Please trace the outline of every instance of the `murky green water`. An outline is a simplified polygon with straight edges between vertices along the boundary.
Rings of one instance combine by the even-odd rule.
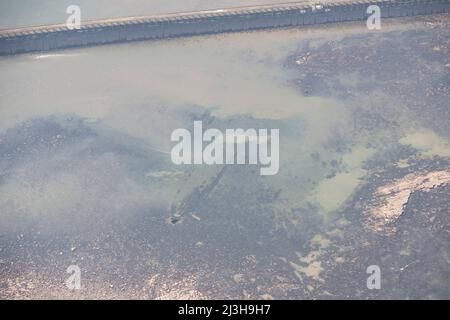
[[[415,252],[400,259],[396,253],[418,245],[415,235],[400,233],[384,240],[386,236],[365,231],[363,206],[371,199],[371,188],[411,170],[445,168],[450,154],[448,116],[448,78],[449,34],[445,26],[431,29],[419,21],[388,25],[376,35],[356,25],[325,28],[260,32],[138,43],[2,58],[0,62],[0,242],[2,297],[28,296],[178,298],[229,297],[322,298],[353,297],[449,297],[442,279],[448,276],[448,239],[445,235],[448,207],[445,186],[429,205],[439,217],[420,229],[420,220],[406,220],[404,228],[417,229],[441,245],[440,250]],[[174,166],[170,159],[170,133],[177,128],[191,128],[194,120],[202,120],[212,128],[280,128],[280,173],[275,176],[261,177],[256,166],[229,166],[222,172],[222,166]],[[386,271],[386,289],[376,293],[367,291],[365,268],[370,264],[380,264]],[[66,266],[77,263],[83,271],[84,290],[72,293],[63,286]],[[398,279],[400,264],[410,263],[413,255],[424,274],[421,284],[408,281],[415,272]],[[180,223],[171,223],[170,216],[182,208]]]

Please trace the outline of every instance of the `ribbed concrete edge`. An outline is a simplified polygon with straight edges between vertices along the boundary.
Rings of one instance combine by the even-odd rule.
[[[198,12],[191,12],[153,16],[134,17],[84,22],[80,30],[69,30],[62,24],[0,31],[0,55],[9,55],[37,51],[46,51],[76,47],[89,46],[131,41],[169,38],[195,35],[245,31],[261,29],[311,25],[328,23],[365,20],[368,16],[367,9],[369,5],[378,5],[381,9],[381,18],[389,18],[444,13],[450,12],[450,0],[382,0],[376,1],[363,0],[353,1],[308,5],[304,3],[296,3],[204,11]]]

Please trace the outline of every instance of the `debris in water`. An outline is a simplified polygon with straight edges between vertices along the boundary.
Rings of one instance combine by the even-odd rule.
[[[308,53],[305,55],[300,57],[296,60],[296,64],[299,65],[307,64],[310,58],[311,54],[309,53]]]
[[[244,278],[244,275],[242,274],[235,274],[233,277],[234,282],[239,283],[243,282]]]
[[[418,191],[427,192],[437,187],[450,183],[450,171],[443,170],[441,171],[436,171],[423,174],[412,173],[385,186],[379,187],[375,193],[374,201],[369,205],[367,210],[368,216],[368,227],[375,231],[396,231],[392,224],[396,222],[403,213],[412,193]]]

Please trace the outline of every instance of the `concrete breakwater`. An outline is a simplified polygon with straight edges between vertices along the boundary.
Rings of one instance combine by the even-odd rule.
[[[366,20],[368,16],[367,9],[369,5],[378,5],[381,9],[381,18],[388,18],[443,13],[450,12],[450,0],[384,0],[372,1],[368,0],[354,1],[339,1],[328,1],[323,3],[306,1],[291,3],[194,12],[189,12],[150,16],[134,17],[83,22],[80,30],[69,30],[65,24],[42,26],[0,31],[0,55],[7,55],[38,51],[44,51],[131,41],[159,39],[206,34],[246,31],[261,29],[300,26],[338,22]]]

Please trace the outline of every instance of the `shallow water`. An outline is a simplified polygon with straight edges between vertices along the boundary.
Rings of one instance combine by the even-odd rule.
[[[360,226],[364,223],[362,205],[371,199],[370,188],[414,168],[434,168],[448,164],[448,122],[438,123],[449,91],[441,90],[433,96],[433,104],[423,94],[412,103],[402,92],[419,87],[418,77],[425,90],[430,82],[436,87],[442,86],[449,52],[441,37],[450,37],[445,28],[428,29],[420,21],[386,25],[381,33],[373,34],[356,24],[336,27],[246,33],[127,44],[0,58],[0,241],[2,296],[29,296],[190,298],[213,297],[258,297],[268,294],[276,298],[371,297],[376,293],[364,291],[366,261],[374,261],[389,270],[401,262],[394,254],[418,240],[409,234],[379,242],[384,235],[369,234]],[[256,166],[174,166],[170,160],[170,133],[177,128],[192,128],[194,120],[202,120],[212,128],[280,128],[280,172],[277,176],[261,177]],[[428,283],[417,292],[422,297],[448,297],[438,279],[446,276],[445,246],[436,255]],[[77,263],[83,271],[84,289],[77,293],[68,292],[62,284],[66,266]],[[417,284],[398,280],[391,270],[386,276],[394,279],[379,296],[408,298]],[[403,67],[405,51],[428,71],[418,72]],[[433,241],[449,244],[444,235],[438,233]],[[427,119],[420,116],[420,106],[428,106]],[[172,213],[180,212],[180,221],[172,224]],[[406,222],[412,228],[419,228],[416,220]],[[448,209],[448,199],[443,198],[441,209]],[[296,63],[304,56],[310,57],[306,64]],[[442,45],[439,57],[431,48]],[[385,76],[391,69],[398,79]],[[33,285],[23,294],[21,285]],[[445,223],[435,227],[444,233]],[[427,251],[418,256],[426,261]]]

